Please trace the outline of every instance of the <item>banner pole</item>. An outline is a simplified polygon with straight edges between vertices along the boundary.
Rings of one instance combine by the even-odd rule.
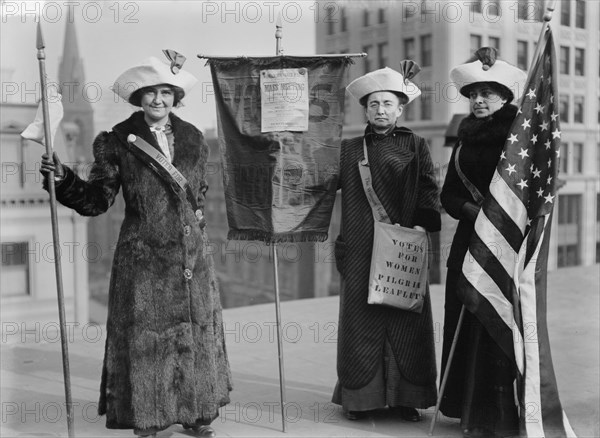
[[[460,332],[463,322],[465,310],[464,304],[461,309],[454,336],[443,377],[441,383],[438,397],[435,408],[434,415],[431,421],[428,436],[432,436],[435,426],[437,419],[437,417],[445,389],[450,368],[452,364],[454,354]]]
[[[278,255],[277,246],[274,241],[272,244],[272,252],[274,283],[277,331],[278,349],[279,378],[280,382],[280,396],[281,410],[282,432],[286,433],[285,408],[285,387],[284,364],[282,338],[279,285],[278,274]],[[276,55],[279,56],[283,54],[283,50],[281,45],[282,33],[282,27],[281,14],[279,14],[276,24],[276,30],[275,34],[276,42]],[[280,179],[280,202],[282,202],[283,179]]]
[[[50,172],[48,176],[48,188],[50,199],[51,223],[53,242],[55,274],[56,279],[62,356],[64,383],[68,433],[69,438],[74,438],[74,420],[70,380],[70,371],[65,316],[65,311],[61,262],[60,244],[57,213],[57,205],[54,180],[54,172]],[[41,100],[43,113],[45,142],[46,152],[51,160],[53,156],[52,134],[50,125],[47,92],[47,86],[45,64],[45,46],[42,33],[40,21],[38,20],[36,44],[39,67],[41,86]]]

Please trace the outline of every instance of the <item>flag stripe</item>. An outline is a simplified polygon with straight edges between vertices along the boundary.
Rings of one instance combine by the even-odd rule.
[[[510,304],[519,303],[518,290],[511,275],[506,271],[496,256],[494,251],[501,252],[494,244],[492,249],[481,240],[479,235],[475,234],[470,243],[469,256],[465,258],[463,263],[470,262],[473,257],[492,279],[502,293],[504,297]],[[521,318],[519,306],[513,306],[513,317],[517,323],[517,327],[521,328]],[[512,256],[513,264],[516,264],[517,254],[513,252]]]
[[[505,180],[496,171],[490,185],[490,193],[496,200],[499,205],[503,206],[503,209],[507,211],[512,220],[519,228],[523,236],[524,234],[528,217],[526,208],[521,201],[507,184]]]
[[[525,426],[528,437],[545,437],[544,430],[540,389],[540,363],[537,334],[538,330],[537,323],[535,272],[535,263],[527,264],[519,279],[519,285],[524,333],[524,344],[526,365],[524,398],[525,408]],[[527,245],[525,240],[520,254],[523,259]],[[540,241],[534,253],[539,254]]]
[[[462,298],[467,309],[476,314],[480,320],[485,318],[486,328],[511,360],[516,360],[519,372],[523,373],[523,361],[522,348],[515,348],[515,345],[522,345],[523,337],[513,317],[513,306],[504,296],[496,284],[488,274],[479,264],[476,259],[467,252],[463,266],[464,278],[469,285],[465,290],[471,300]],[[458,290],[462,292],[464,284],[460,284]],[[470,258],[472,262],[467,262]]]
[[[515,270],[515,261],[517,257],[517,253],[505,238],[505,237],[495,225],[488,217],[492,209],[487,209],[479,214],[475,223],[475,230],[479,238],[494,255],[492,261],[499,260],[505,272],[512,278]]]
[[[494,196],[489,196],[486,201],[487,205],[485,210],[485,214],[502,235],[504,240],[509,244],[515,254],[519,252],[521,244],[523,240],[523,234],[518,226],[511,217],[498,202]]]

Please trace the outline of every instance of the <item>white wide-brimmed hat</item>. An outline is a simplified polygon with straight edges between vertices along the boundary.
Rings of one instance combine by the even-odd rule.
[[[127,70],[116,79],[112,91],[134,105],[139,106],[138,103],[130,102],[131,95],[139,89],[146,87],[166,84],[178,87],[184,90],[185,95],[189,92],[198,81],[191,73],[181,70],[185,57],[172,50],[163,51],[171,63],[166,63],[155,57],[151,57],[145,60],[138,65]]]
[[[388,91],[398,93],[406,97],[404,104],[410,103],[421,94],[421,90],[410,80],[421,69],[418,65],[411,61],[402,61],[401,66],[405,73],[404,75],[397,71],[387,67],[370,72],[352,81],[347,87],[348,92],[364,105],[363,98],[374,92],[383,91]]]
[[[470,86],[477,83],[494,83],[501,86],[512,94],[512,99],[518,100],[523,93],[527,74],[522,70],[502,60],[496,58],[496,48],[484,47],[475,52],[476,60],[461,65],[451,70],[450,75],[451,80],[456,84],[463,96],[469,97]]]

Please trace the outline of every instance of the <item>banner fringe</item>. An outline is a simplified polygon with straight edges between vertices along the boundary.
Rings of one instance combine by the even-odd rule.
[[[280,233],[271,233],[260,230],[230,230],[227,236],[227,240],[244,240],[259,241],[268,245],[272,243],[292,243],[315,242],[325,242],[328,238],[328,233],[326,232],[305,231]]]

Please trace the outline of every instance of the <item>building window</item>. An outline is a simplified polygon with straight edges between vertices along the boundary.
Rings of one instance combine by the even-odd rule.
[[[573,144],[572,153],[572,159],[573,173],[581,174],[583,171],[583,143],[578,142]]]
[[[569,161],[569,144],[564,142],[562,143],[561,143],[559,163],[559,169],[560,173],[565,174],[569,173],[569,167],[568,169]]]
[[[500,38],[496,37],[489,37],[488,40],[488,46],[494,48],[500,53]]]
[[[569,74],[569,65],[570,51],[569,47],[561,46],[560,47],[560,62],[559,73],[562,74]]]
[[[574,99],[574,120],[573,118],[574,123],[583,123],[584,121],[584,97],[582,96],[575,96]]]
[[[571,1],[573,0],[562,0],[561,3],[561,25],[568,26],[570,26],[571,14]]]
[[[567,95],[562,95],[560,96],[559,105],[559,115],[560,121],[565,123],[569,123],[569,96]]]
[[[383,8],[379,8],[378,11],[378,23],[380,24],[384,24],[386,21],[386,16],[385,9]]]
[[[470,7],[470,11],[476,13],[481,13],[482,11],[482,0],[474,0],[469,3]]]
[[[598,196],[596,201],[597,203],[596,207],[597,211],[597,215],[596,220],[597,224],[596,229],[600,229],[600,193],[596,195]],[[600,263],[600,233],[597,233],[596,252],[596,263]],[[600,150],[600,143],[599,145],[598,144]]]
[[[421,120],[432,120],[432,91],[423,88],[420,100],[420,115]]]
[[[378,64],[379,68],[384,68],[387,64],[387,55],[388,43],[379,43],[378,46]]]
[[[581,195],[559,195],[558,210],[558,267],[571,266],[579,265],[580,241],[580,228],[581,206]]]
[[[585,49],[579,48],[575,48],[575,55],[574,74],[578,76],[584,76],[584,67]]]
[[[540,22],[544,21],[543,20],[544,12],[545,14],[544,0],[534,0],[535,2],[534,6],[535,10],[534,11],[535,15],[535,19]]]
[[[369,25],[369,11],[370,10],[366,9],[364,10],[363,11],[363,27],[368,27]]]
[[[517,66],[523,70],[527,70],[528,64],[528,41],[517,41]]]
[[[325,15],[326,17],[324,21],[327,22],[327,35],[333,35],[335,32],[335,22],[336,21],[331,18],[334,14],[335,13],[334,8],[331,4],[326,7],[326,13]]]
[[[432,65],[432,35],[425,35],[420,37],[421,53],[421,67],[427,67]]]
[[[500,4],[500,0],[489,0],[487,4],[486,10],[486,14],[488,14],[491,16],[500,16],[501,14]]]
[[[416,57],[415,42],[414,38],[407,38],[409,39],[404,39],[404,58],[406,59],[415,60]]]
[[[470,53],[473,54],[480,48],[482,47],[482,37],[479,35],[470,34]]]
[[[575,27],[580,28],[585,28],[585,2],[582,0],[576,0],[575,3]]]
[[[365,47],[364,45],[362,51],[368,55],[364,58],[364,72],[365,74],[370,72],[371,71],[370,54],[372,45],[366,45]]]
[[[528,0],[518,0],[518,2],[517,6],[518,10],[517,15],[518,13],[518,19],[523,20],[527,19],[528,17]]]
[[[347,30],[347,19],[346,12],[344,7],[343,7],[341,8],[340,9],[340,31],[342,32],[346,32]]]
[[[28,242],[9,242],[1,244],[2,258],[2,273],[0,281],[1,287],[0,291],[2,296],[27,296],[31,295],[29,276],[30,278],[29,253],[29,246]]]

